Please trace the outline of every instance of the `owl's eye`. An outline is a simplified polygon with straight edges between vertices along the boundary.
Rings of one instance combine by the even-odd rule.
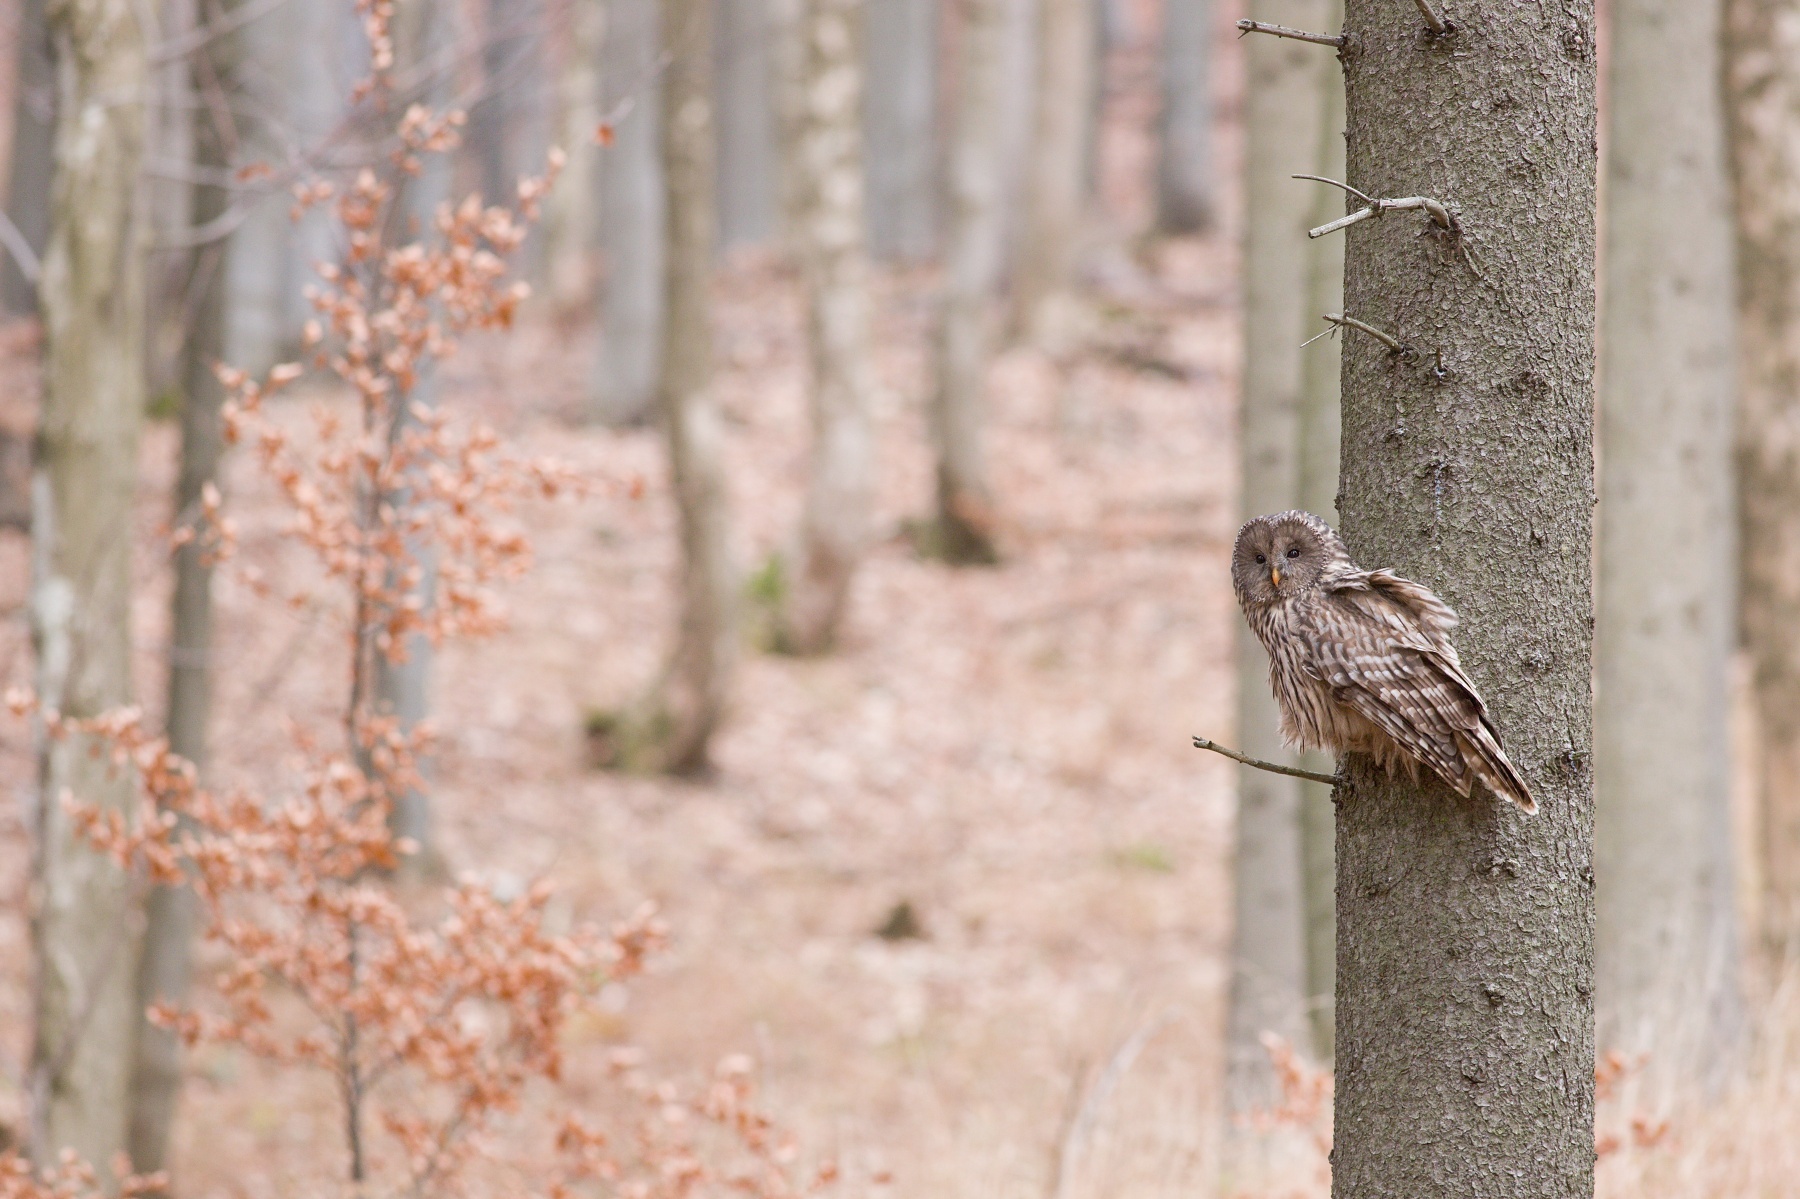
[[[1267,559],[1264,554],[1259,553],[1255,555],[1255,561],[1259,564],[1266,564]]]
[[[1295,559],[1299,557],[1301,552],[1298,547],[1288,549],[1286,556],[1290,559]]]

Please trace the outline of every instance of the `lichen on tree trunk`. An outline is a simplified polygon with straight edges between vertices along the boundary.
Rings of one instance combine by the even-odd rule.
[[[1530,819],[1482,791],[1464,800],[1436,781],[1414,784],[1353,755],[1338,794],[1337,1056],[1333,1194],[1341,1199],[1438,1195],[1589,1197],[1593,1184],[1593,934],[1591,699],[1595,181],[1595,61],[1592,4],[1451,6],[1456,31],[1434,38],[1415,6],[1386,0],[1349,0],[1346,6],[1348,181],[1373,197],[1436,196],[1455,210],[1463,236],[1428,231],[1424,215],[1391,213],[1348,229],[1344,309],[1411,347],[1402,354],[1355,330],[1344,331],[1341,527],[1357,560],[1428,584],[1462,615],[1455,640],[1515,763],[1533,788],[1542,811]]]
[[[143,147],[148,69],[145,32],[129,0],[52,0],[47,15],[57,52],[57,122],[51,229],[39,296],[45,325],[44,394],[34,485],[32,614],[41,702],[68,717],[91,717],[131,701],[130,576],[132,513],[138,433],[144,401],[144,231],[138,182]],[[86,735],[45,740],[41,747],[34,940],[37,972],[36,1025],[32,1056],[33,1156],[47,1165],[66,1148],[103,1167],[126,1147],[141,916],[135,891],[120,866],[82,842],[61,802],[65,792],[86,803],[129,813],[134,785]]]

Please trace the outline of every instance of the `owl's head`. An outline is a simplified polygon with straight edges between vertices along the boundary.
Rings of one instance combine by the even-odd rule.
[[[1327,566],[1348,556],[1342,542],[1325,521],[1306,511],[1289,511],[1253,518],[1240,529],[1233,552],[1232,575],[1234,588],[1241,604],[1265,606],[1302,594],[1316,585]]]

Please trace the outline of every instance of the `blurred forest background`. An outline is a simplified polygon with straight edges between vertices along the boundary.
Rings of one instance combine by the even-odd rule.
[[[1226,562],[1242,517],[1297,506],[1335,518],[1339,346],[1321,317],[1341,310],[1342,234],[1306,235],[1345,214],[1344,172],[1342,76],[1329,47],[1237,32],[1241,18],[1334,33],[1344,16],[1335,0],[189,0],[1,0],[0,675],[20,718],[0,724],[0,1146],[170,1171],[169,1194],[243,1196],[540,1191],[479,1165],[526,1153],[565,1106],[592,1115],[642,1161],[646,1196],[729,1185],[663,1142],[703,1116],[740,1138],[765,1195],[829,1160],[841,1192],[880,1196],[1325,1195],[1329,1187],[1333,871],[1330,790],[1193,752],[1196,732],[1283,762],[1261,656],[1232,603]],[[1603,1195],[1800,1196],[1800,1010],[1791,952],[1800,916],[1800,5],[1788,0],[1614,0],[1595,28],[1570,15],[1571,53],[1598,52],[1603,82],[1597,704],[1600,1074],[1598,1181]],[[109,863],[59,797],[131,812],[134,771],[185,829],[211,827],[151,742],[161,735],[210,791],[362,825],[370,802],[408,853],[324,867],[331,846],[294,849],[281,884],[206,864],[206,886],[250,892],[218,906]],[[527,1016],[500,932],[492,975],[430,1003],[425,951],[396,931],[391,991],[359,999],[374,890],[457,945],[486,895],[551,940],[656,904],[656,921],[610,935],[620,962],[665,936],[634,979],[530,940],[572,990]],[[460,1092],[477,1041],[525,1064],[503,1095]],[[257,862],[282,835],[246,811],[216,817],[237,862]],[[235,1014],[180,1038],[141,1015],[152,1001]],[[598,1141],[562,1135],[590,1172],[561,1194],[613,1193]],[[798,1148],[770,1148],[742,1108],[748,1055],[760,1105]],[[278,956],[322,911],[335,939],[314,963]],[[381,1088],[358,1064],[369,1027],[384,1029]],[[142,725],[69,725],[132,704]]]

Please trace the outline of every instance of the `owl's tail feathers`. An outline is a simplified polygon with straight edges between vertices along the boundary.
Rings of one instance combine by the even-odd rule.
[[[1503,751],[1497,739],[1484,720],[1464,741],[1466,758],[1477,776],[1496,796],[1513,801],[1525,814],[1536,814],[1538,807],[1525,782]]]

